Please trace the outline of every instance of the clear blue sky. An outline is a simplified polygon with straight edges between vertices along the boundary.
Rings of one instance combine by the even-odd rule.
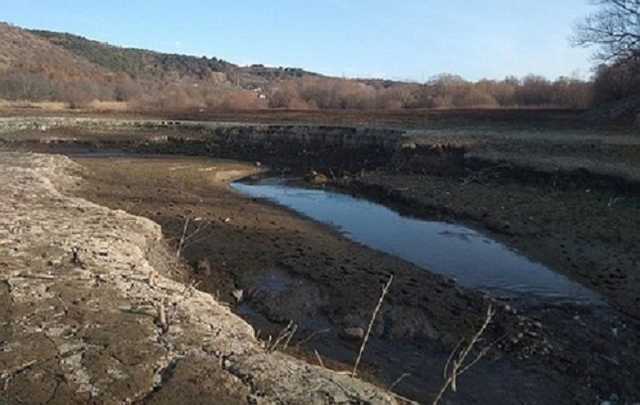
[[[570,48],[568,40],[573,24],[591,10],[587,0],[326,0],[319,1],[279,0],[210,1],[198,0],[107,0],[95,1],[51,0],[2,0],[0,19],[19,26],[69,32],[118,45],[197,55],[215,56],[239,64],[262,63],[268,65],[301,67],[326,74],[422,80],[442,72],[457,73],[471,80],[537,73],[552,78],[577,72],[586,77],[590,75],[590,51]]]

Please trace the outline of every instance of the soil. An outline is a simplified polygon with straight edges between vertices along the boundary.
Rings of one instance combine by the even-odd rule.
[[[303,362],[273,350],[257,339],[251,327],[210,294],[198,291],[184,279],[184,269],[163,241],[160,227],[150,220],[97,205],[73,195],[84,169],[62,156],[0,152],[0,185],[4,192],[0,197],[0,365],[0,404],[130,404],[187,403],[261,404],[336,403],[398,404],[407,402],[358,379]]]
[[[81,193],[84,197],[108,206],[150,218],[162,225],[165,236],[176,244],[182,233],[185,218],[198,218],[198,226],[204,229],[184,250],[183,256],[193,267],[202,290],[212,292],[235,307],[236,311],[260,330],[262,336],[275,336],[292,320],[301,328],[289,352],[316,362],[315,350],[334,368],[345,371],[352,364],[359,342],[345,337],[345,331],[351,328],[364,328],[384,283],[392,273],[394,282],[363,363],[365,377],[382,386],[389,386],[404,373],[410,373],[395,388],[398,393],[423,403],[430,401],[442,382],[438,375],[455,343],[462,337],[470,335],[481,322],[484,308],[490,301],[477,293],[459,288],[449,281],[394,258],[348,241],[327,227],[296,216],[284,209],[242,197],[228,188],[228,181],[259,171],[255,166],[205,158],[148,157],[144,158],[119,157],[115,158],[78,158],[78,162],[92,170]],[[469,372],[453,401],[463,403],[550,403],[586,402],[614,395],[636,397],[635,377],[639,362],[635,338],[636,327],[634,321],[605,309],[510,302],[497,302],[501,312],[490,333],[493,339],[509,336],[486,360]],[[231,293],[241,289],[246,298],[239,306]],[[518,307],[517,315],[504,307]],[[617,378],[611,379],[611,366]]]
[[[429,404],[442,383],[442,369],[450,353],[461,338],[468,337],[480,326],[489,303],[499,309],[484,342],[499,341],[486,357],[460,379],[457,393],[445,396],[452,403],[633,403],[640,400],[640,314],[639,277],[640,247],[639,139],[631,133],[573,126],[573,113],[555,112],[535,126],[526,124],[527,113],[511,112],[481,120],[463,114],[448,120],[415,118],[409,125],[415,149],[399,157],[372,156],[372,163],[357,172],[358,156],[340,152],[333,159],[283,150],[228,150],[201,143],[168,145],[160,150],[232,157],[252,163],[199,157],[161,156],[132,156],[121,151],[159,152],[157,145],[152,149],[132,144],[118,149],[126,130],[105,146],[96,141],[110,134],[73,129],[72,144],[15,144],[15,138],[9,146],[49,152],[76,153],[76,161],[88,169],[79,195],[103,205],[152,219],[161,225],[164,236],[176,249],[189,217],[186,235],[190,237],[180,255],[202,290],[220,298],[254,326],[265,340],[278,335],[291,320],[299,327],[286,352],[340,370],[349,370],[360,346],[358,337],[365,328],[385,282],[393,275],[393,282],[363,359],[361,377],[420,402]],[[285,209],[238,195],[227,186],[231,180],[266,171],[304,174],[313,166],[331,182],[327,186],[383,202],[404,213],[426,218],[460,222],[474,227],[602,294],[610,306],[553,305],[545,302],[496,300],[389,256],[349,241],[330,228],[299,217]],[[162,137],[161,129],[133,134],[133,139]],[[86,151],[120,153],[112,156],[86,156]],[[65,128],[46,135],[71,138]],[[16,134],[16,138],[26,135],[38,139],[42,134]],[[186,133],[183,128],[168,133]]]

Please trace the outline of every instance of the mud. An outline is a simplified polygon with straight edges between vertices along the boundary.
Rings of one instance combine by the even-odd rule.
[[[30,403],[74,404],[171,403],[187,401],[191,403],[398,403],[393,396],[361,381],[269,351],[255,336],[252,328],[210,295],[196,290],[184,282],[182,268],[164,244],[159,226],[148,219],[109,209],[74,196],[82,168],[64,157],[2,152],[0,156],[1,185],[4,192],[0,200],[0,322],[0,402],[8,404]]]
[[[194,266],[202,290],[216,291],[233,306],[237,303],[231,292],[242,289],[244,301],[235,307],[237,312],[253,324],[262,336],[275,335],[292,319],[300,328],[290,353],[318,362],[312,353],[317,350],[327,363],[338,369],[349,369],[359,343],[344,337],[346,329],[364,327],[379,295],[381,286],[392,273],[395,279],[364,361],[365,377],[386,387],[404,373],[411,373],[396,388],[399,393],[422,402],[429,402],[441,382],[438,374],[453,346],[478,325],[489,300],[474,292],[460,288],[450,281],[426,272],[398,259],[365,248],[345,239],[329,228],[297,217],[282,208],[245,198],[229,190],[227,182],[218,180],[210,168],[240,174],[237,164],[212,159],[160,158],[77,159],[93,172],[82,195],[107,205],[148,217],[161,224],[166,237],[179,240],[186,215],[209,225],[197,242],[184,249],[184,258]],[[582,306],[526,305],[513,314],[518,302],[496,302],[502,312],[488,340],[508,336],[484,363],[467,375],[465,384],[452,400],[466,402],[517,403],[521,397],[532,403],[571,402],[574,395],[586,401],[624,392],[634,395],[635,344],[633,323],[623,317]],[[613,366],[620,371],[616,380],[611,380],[607,370]],[[611,341],[614,327],[619,336]],[[245,165],[247,172],[258,170]]]
[[[501,309],[487,339],[502,339],[488,358],[467,374],[459,392],[446,398],[454,403],[591,403],[599,401],[630,403],[639,399],[638,284],[637,272],[640,207],[637,198],[637,137],[619,133],[598,134],[586,129],[538,130],[480,127],[405,131],[390,144],[339,145],[292,140],[245,146],[209,129],[161,128],[90,130],[64,128],[45,132],[26,130],[3,137],[8,147],[83,154],[87,152],[186,153],[246,160],[248,164],[220,160],[132,157],[77,159],[92,171],[86,174],[81,195],[99,203],[152,219],[162,225],[163,234],[177,245],[186,218],[198,218],[205,231],[182,252],[202,290],[218,295],[265,335],[275,335],[292,319],[301,327],[288,352],[316,363],[315,349],[331,368],[348,369],[357,351],[357,342],[350,338],[366,321],[390,273],[396,278],[364,360],[363,377],[387,387],[406,372],[411,374],[394,387],[400,394],[428,403],[441,384],[441,369],[455,343],[478,326],[489,301]],[[228,181],[267,168],[276,173],[305,173],[313,168],[329,180],[331,187],[368,197],[420,217],[460,222],[481,230],[605,296],[611,307],[604,309],[581,306],[495,301],[399,260],[350,242],[329,228],[294,216],[287,210],[239,196],[228,189]]]

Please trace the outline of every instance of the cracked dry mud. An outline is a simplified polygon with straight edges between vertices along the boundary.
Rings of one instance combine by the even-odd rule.
[[[280,353],[267,353],[254,335],[253,329],[210,295],[196,290],[183,282],[179,267],[165,249],[160,226],[150,220],[100,206],[71,195],[81,168],[66,157],[0,152],[0,324],[0,404],[39,403],[62,404],[85,403],[179,403],[187,400],[191,403],[396,403],[396,399],[389,394],[364,382],[298,361]]]

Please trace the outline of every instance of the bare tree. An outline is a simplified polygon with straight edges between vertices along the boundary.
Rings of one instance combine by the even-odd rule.
[[[572,39],[573,44],[577,46],[590,47],[594,46],[599,48],[596,57],[606,62],[634,59],[640,59],[640,0],[594,0],[594,4],[599,6],[598,11],[588,16],[576,26],[574,35]]]

